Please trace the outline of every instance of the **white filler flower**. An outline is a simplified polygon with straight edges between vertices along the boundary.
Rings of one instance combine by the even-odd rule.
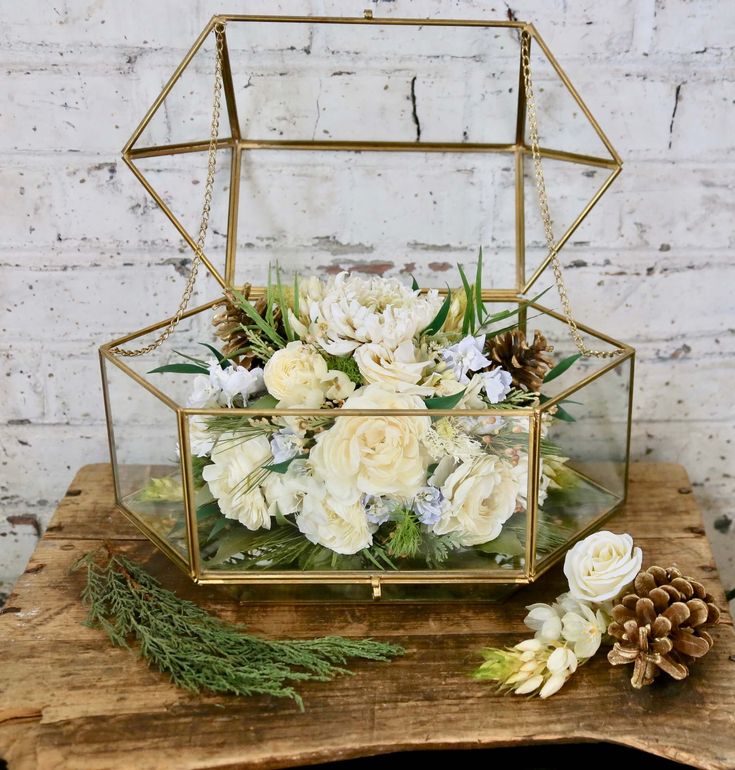
[[[477,371],[493,363],[483,355],[483,351],[485,340],[485,334],[475,337],[468,335],[457,343],[442,351],[442,358],[452,370],[458,382],[469,385],[468,371]]]
[[[571,595],[579,600],[599,603],[615,597],[629,584],[633,581],[641,566],[642,554],[641,549],[633,546],[633,538],[628,534],[617,534],[607,531],[602,531],[593,534],[577,543],[566,555],[564,566],[564,573],[568,580]]]

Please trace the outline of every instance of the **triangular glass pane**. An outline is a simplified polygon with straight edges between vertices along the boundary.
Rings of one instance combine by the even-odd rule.
[[[202,215],[207,169],[208,153],[204,151],[136,158],[132,161],[155,193],[193,240],[197,239]],[[217,273],[224,278],[225,270],[226,241],[230,182],[230,170],[231,150],[221,148],[217,153],[214,188],[204,253]],[[166,241],[180,249],[183,258],[191,258],[193,252],[174,228],[170,228]]]
[[[210,136],[214,90],[215,66],[215,32],[210,32],[152,117],[133,147],[140,148],[192,142],[207,142]],[[149,67],[146,74],[153,80],[158,80],[162,91],[173,73],[170,66]],[[221,112],[218,136],[224,138],[230,137],[230,125],[225,95],[221,94]]]

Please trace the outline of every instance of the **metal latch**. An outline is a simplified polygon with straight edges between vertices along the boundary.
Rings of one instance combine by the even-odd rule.
[[[381,580],[379,576],[375,575],[371,576],[372,596],[373,600],[377,601],[381,599],[381,593],[382,595],[381,586]]]

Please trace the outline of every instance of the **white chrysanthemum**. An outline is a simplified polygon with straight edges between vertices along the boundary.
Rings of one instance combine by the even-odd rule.
[[[451,460],[441,460],[431,481],[440,488],[448,503],[439,522],[432,529],[437,534],[455,534],[460,545],[470,546],[481,544],[492,540],[499,536],[503,525],[515,511],[518,486],[510,465],[497,456],[485,455],[457,465]]]
[[[269,443],[263,435],[245,440],[233,433],[223,433],[211,453],[212,464],[205,466],[202,472],[202,477],[207,483],[212,494],[217,500],[222,513],[228,518],[237,520],[249,529],[270,528],[271,517],[260,485],[248,490],[246,479],[255,470],[272,460]]]
[[[412,339],[433,320],[441,305],[442,299],[435,290],[420,295],[395,279],[377,278],[363,278],[342,272],[328,282],[320,299],[310,303],[309,314],[310,325],[308,331],[324,349],[335,355],[347,355],[364,343],[382,343],[388,350],[395,350],[402,342]]]

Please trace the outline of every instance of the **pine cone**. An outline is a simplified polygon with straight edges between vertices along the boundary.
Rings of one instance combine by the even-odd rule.
[[[265,363],[248,350],[251,344],[243,327],[250,328],[256,328],[247,314],[226,294],[220,312],[211,319],[217,335],[225,344],[222,352],[227,358],[240,351],[234,362],[248,369],[254,364],[260,364]],[[266,302],[264,296],[252,301],[257,313],[264,316],[266,308]],[[245,284],[239,291],[246,299],[250,298],[251,284]],[[274,313],[274,319],[275,323],[280,323],[280,308],[275,308]]]
[[[534,331],[533,342],[529,345],[524,332],[520,329],[515,329],[488,339],[486,346],[486,352],[492,360],[502,368],[511,373],[513,380],[513,385],[528,391],[539,392],[545,375],[553,365],[553,359],[547,354],[552,350],[543,334],[538,330]]]
[[[650,684],[661,671],[680,681],[689,674],[688,666],[695,660],[704,656],[713,647],[713,640],[705,628],[719,622],[720,612],[712,597],[698,581],[683,576],[680,570],[674,567],[653,566],[635,576],[634,584],[635,592],[624,596],[612,611],[613,620],[607,632],[617,640],[607,657],[611,665],[635,664],[631,682],[636,689]]]

